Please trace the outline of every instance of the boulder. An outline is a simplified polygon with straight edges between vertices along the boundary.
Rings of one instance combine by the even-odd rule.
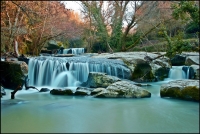
[[[186,58],[185,65],[189,66],[194,64],[195,65],[199,65],[199,55],[197,56],[189,56]]]
[[[70,89],[63,89],[65,90],[59,89],[52,89],[50,92],[51,94],[56,95],[73,95],[73,91]]]
[[[174,66],[180,66],[185,65],[186,57],[186,55],[185,55],[178,54],[174,56],[171,60],[171,65]]]
[[[103,90],[95,95],[94,96],[94,97],[103,98],[140,98],[151,97],[151,93],[141,87],[139,87],[133,84],[126,81],[120,81],[116,82],[107,87],[105,90]]]
[[[87,82],[88,86],[89,87],[94,88],[101,87],[105,88],[109,86],[111,84],[117,81],[119,81],[122,79],[118,79],[120,78],[114,76],[106,75],[106,73],[92,72],[90,72],[88,78]]]
[[[199,80],[199,65],[192,65],[189,67],[193,68],[195,74],[194,79]]]
[[[4,87],[5,88],[13,89],[13,90],[17,88],[20,84],[22,90],[22,88],[25,80],[25,79],[28,74],[28,65],[23,61],[1,61],[1,83]]]
[[[161,85],[160,90],[160,96],[163,97],[170,97],[180,99],[188,100],[199,101],[199,80],[194,80],[182,79],[184,80],[179,80],[171,81],[165,84]]]
[[[131,75],[130,79],[139,82],[143,82],[156,81],[156,77],[157,78],[160,80],[168,77],[168,72],[171,67],[169,58],[160,55],[166,54],[164,53],[156,53],[138,52],[118,52],[113,54],[103,53],[98,55],[94,55],[91,57],[96,58],[106,58],[111,59],[122,60],[127,67],[131,70]],[[160,73],[160,69],[163,72],[165,73]],[[163,68],[165,69],[162,69]]]
[[[39,92],[47,92],[51,90],[47,88],[41,88]]]

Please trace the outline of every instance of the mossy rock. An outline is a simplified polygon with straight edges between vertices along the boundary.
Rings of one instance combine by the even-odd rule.
[[[1,75],[2,80],[1,82],[2,84],[5,88],[16,89],[19,84],[22,88],[25,80],[25,78],[28,74],[28,66],[25,62],[21,61],[8,61],[10,62],[5,61],[1,61]]]
[[[161,86],[160,95],[162,97],[169,97],[179,99],[194,101],[198,101],[199,103],[199,88],[196,86],[188,85],[188,83],[186,83],[186,86],[182,85],[180,85],[180,83],[176,85],[173,85],[169,83],[167,84],[165,84]]]
[[[139,80],[144,81],[148,82],[146,81],[152,81],[154,78],[155,80],[155,78],[152,72],[151,66],[147,63],[140,63],[142,64],[137,64],[132,74],[132,80],[137,81],[141,81]]]
[[[181,98],[184,99],[190,100],[199,101],[199,89],[195,86],[187,86],[189,87],[185,87],[182,91],[181,89]]]

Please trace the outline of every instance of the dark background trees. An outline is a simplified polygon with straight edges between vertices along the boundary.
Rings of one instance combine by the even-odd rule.
[[[80,1],[80,5],[82,6],[82,18],[75,12],[65,8],[64,4],[58,1],[1,1],[1,53],[10,52],[14,51],[17,55],[26,54],[39,55],[40,51],[45,48],[49,40],[55,40],[59,46],[66,48],[69,47],[83,47],[87,48],[88,52],[107,52],[130,51],[134,51],[137,46],[144,46],[155,45],[155,43],[166,42],[164,44],[169,56],[177,52],[198,50],[199,48],[189,47],[193,45],[186,39],[193,39],[198,40],[199,36],[199,1]]]

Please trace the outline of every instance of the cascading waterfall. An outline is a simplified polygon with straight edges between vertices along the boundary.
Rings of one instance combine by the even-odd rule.
[[[83,53],[84,53],[84,48],[70,48],[68,49],[59,50],[58,53],[59,54],[67,54],[71,53],[75,55],[79,55]],[[70,53],[70,51],[71,51],[71,52]]]
[[[185,73],[186,74],[186,78],[189,79],[193,79],[195,75],[194,69],[192,67],[188,66],[183,66],[182,69]]]
[[[77,86],[82,83],[87,81],[89,73],[90,72],[103,72],[108,74],[109,75],[116,76],[120,78],[128,78],[130,74],[130,69],[126,67],[122,61],[118,60],[100,58],[94,59],[96,58],[84,57],[54,57],[42,56],[40,57],[30,58],[28,66],[30,70],[28,75],[30,80],[28,84],[35,86],[57,86],[61,87],[72,86]]]
[[[194,70],[189,66],[172,66],[172,68],[170,69],[168,78],[171,79],[190,79],[194,77]]]
[[[184,71],[182,70],[182,66],[172,66],[172,67],[169,72],[169,78],[172,79],[186,79],[186,75]]]

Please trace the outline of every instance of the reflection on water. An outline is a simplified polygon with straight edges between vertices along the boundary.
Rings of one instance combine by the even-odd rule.
[[[42,93],[31,89],[27,91],[23,90],[16,93],[16,99],[25,100],[27,103],[21,103],[4,107],[1,110],[1,133],[10,132],[15,133],[19,132],[20,133],[24,132],[28,133],[35,132],[33,133],[53,132],[57,133],[61,132],[66,133],[78,132],[82,133],[87,132],[95,132],[102,133],[106,132],[137,133],[148,132],[146,133],[161,132],[171,133],[180,132],[188,132],[199,133],[199,103],[187,101],[165,98],[160,98],[159,90],[161,82],[156,82],[151,86],[143,87],[152,93],[151,98],[133,99],[106,99],[87,97],[64,96],[52,95],[49,93]]]

